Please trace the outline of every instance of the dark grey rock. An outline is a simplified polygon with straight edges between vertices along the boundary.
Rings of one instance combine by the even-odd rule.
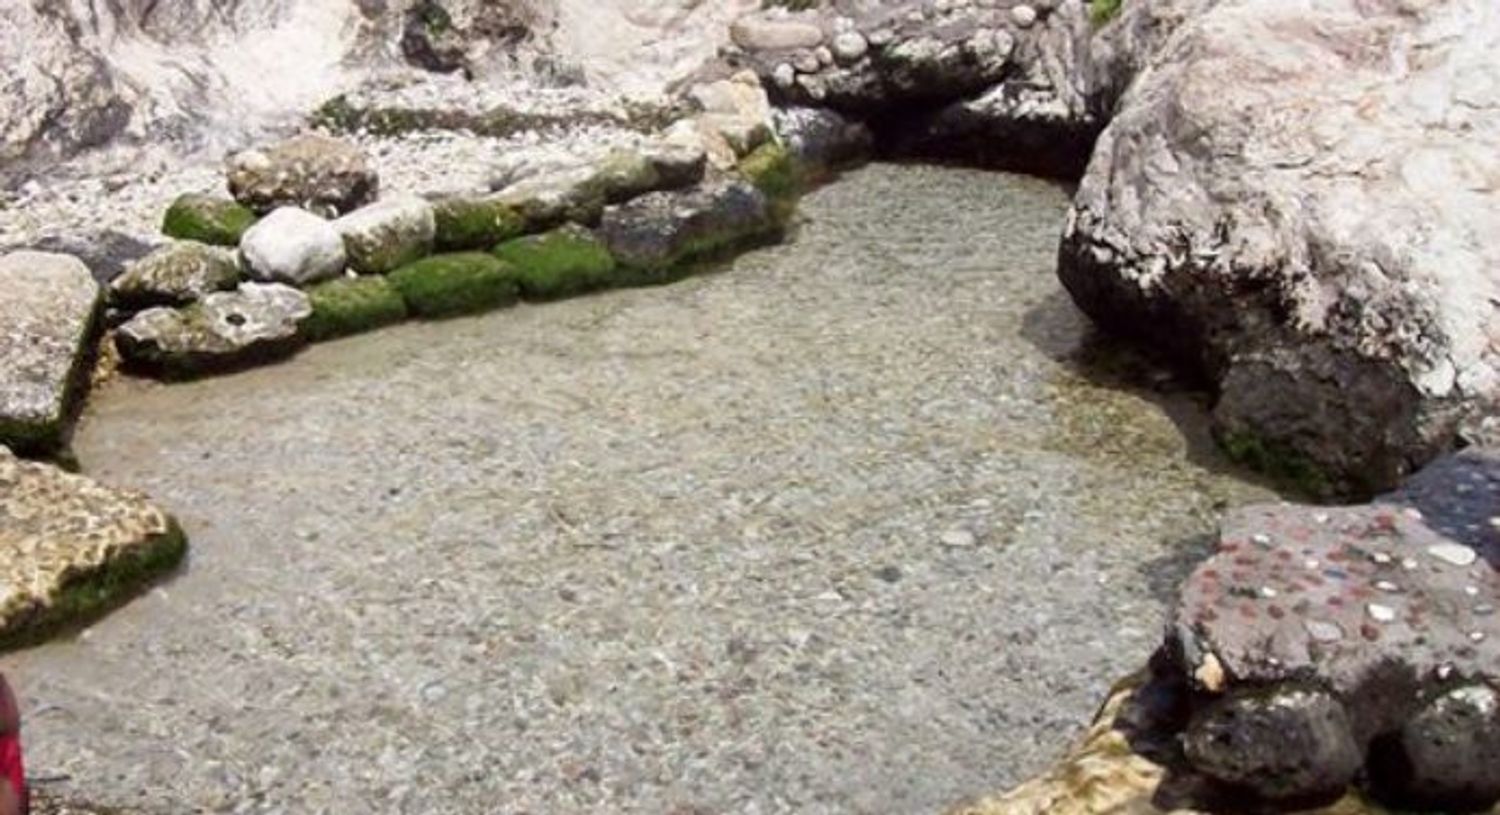
[[[665,271],[685,261],[774,234],[779,228],[766,196],[750,184],[736,181],[708,184],[683,192],[656,192],[605,210],[598,233],[619,263],[628,268],[657,271]]]
[[[1196,769],[1223,783],[1252,792],[1262,798],[1275,801],[1297,801],[1341,794],[1362,764],[1362,754],[1349,729],[1349,721],[1342,705],[1327,693],[1311,689],[1283,688],[1270,691],[1252,690],[1223,698],[1197,712],[1186,729],[1183,740],[1186,756]]]
[[[867,126],[826,108],[792,107],[776,109],[773,114],[773,127],[782,144],[806,168],[814,172],[827,172],[867,160],[874,150],[873,135]]]
[[[1500,801],[1500,694],[1489,684],[1468,684],[1441,692],[1408,722],[1397,737],[1376,744],[1372,777],[1384,796],[1406,808],[1428,811],[1486,811]]]
[[[141,239],[136,236],[114,230],[105,229],[90,233],[63,235],[49,235],[39,238],[26,247],[36,251],[71,255],[82,261],[88,268],[96,281],[105,286],[123,272],[126,264],[144,257],[158,247],[158,243]]]

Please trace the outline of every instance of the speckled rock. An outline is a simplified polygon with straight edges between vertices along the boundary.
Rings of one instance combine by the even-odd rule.
[[[236,154],[228,160],[227,171],[229,190],[236,200],[258,213],[266,213],[283,206],[295,206],[329,216],[349,212],[373,200],[378,192],[378,177],[361,151],[349,142],[316,134],[303,134],[265,148],[248,150]]]
[[[82,262],[68,255],[23,251],[0,257],[0,443],[30,449],[52,448],[64,441],[85,360],[95,331],[101,300],[101,289]]]
[[[707,184],[688,191],[652,193],[605,211],[598,234],[621,266],[653,273],[665,273],[684,261],[774,234],[778,227],[766,196],[750,184],[736,181]]]
[[[1220,432],[1307,459],[1340,485],[1363,492],[1389,489],[1412,470],[1450,448],[1464,419],[1492,411],[1500,397],[1500,311],[1500,188],[1489,182],[1500,169],[1500,119],[1488,113],[1500,104],[1500,23],[1491,4],[1473,0],[1408,7],[1343,0],[1312,5],[1294,0],[1237,0],[1215,3],[1183,24],[1151,69],[1132,87],[1099,144],[1065,229],[1058,272],[1077,303],[1100,323],[1175,356],[1184,367],[1217,384]]]
[[[282,207],[269,214],[245,233],[240,248],[248,275],[258,281],[282,282],[301,286],[338,276],[344,269],[348,258],[344,239],[334,224],[310,212],[293,207]]]
[[[434,208],[431,202],[418,198],[406,196],[385,199],[361,208],[334,221],[332,225],[342,238],[349,268],[361,274],[384,274],[433,252],[436,227]]]
[[[140,495],[105,487],[85,477],[68,473],[51,465],[21,460],[0,446],[0,561],[5,567],[0,583],[0,647],[13,647],[37,641],[57,629],[87,622],[137,592],[144,581],[175,566],[185,550],[185,539],[173,520]]]
[[[233,289],[242,277],[238,254],[233,250],[190,241],[182,241],[163,246],[145,257],[128,264],[124,273],[110,284],[110,301],[117,307],[132,310],[164,305],[181,305],[197,300],[211,292]]]
[[[1399,735],[1376,744],[1373,762],[1376,769],[1372,774],[1377,784],[1388,789],[1402,807],[1422,811],[1474,811],[1500,801],[1500,691],[1487,684],[1467,684],[1437,693],[1402,729]]]
[[[873,135],[868,127],[828,109],[799,107],[777,108],[773,115],[773,128],[780,142],[805,169],[813,173],[826,172],[864,161],[872,154],[874,148]]]
[[[1308,688],[1290,687],[1265,690],[1255,689],[1227,695],[1198,710],[1183,735],[1185,753],[1195,768],[1216,780],[1270,801],[1300,801],[1341,796],[1363,763],[1363,755],[1350,732],[1348,716],[1341,703],[1326,692]]]
[[[169,377],[187,377],[240,367],[287,355],[307,342],[299,328],[313,313],[307,294],[283,284],[244,283],[236,291],[211,293],[196,303],[180,309],[154,308],[140,313],[116,330],[116,343],[127,366]]]

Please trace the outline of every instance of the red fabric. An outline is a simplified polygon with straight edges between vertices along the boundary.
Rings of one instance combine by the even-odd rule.
[[[23,802],[27,800],[25,784],[25,775],[19,734],[13,732],[0,737],[0,777],[8,780],[18,800]]]

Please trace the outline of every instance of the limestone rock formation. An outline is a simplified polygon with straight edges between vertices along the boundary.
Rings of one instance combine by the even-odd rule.
[[[262,219],[245,233],[240,248],[249,275],[256,280],[304,285],[338,276],[344,270],[347,260],[346,244],[338,229],[331,223],[309,212],[293,207],[281,207]]]
[[[93,340],[102,299],[101,290],[81,261],[67,255],[22,251],[0,257],[0,443],[24,449],[49,449],[64,442]]]
[[[34,643],[57,629],[88,622],[138,591],[145,581],[174,567],[185,552],[186,540],[174,520],[138,494],[111,489],[82,476],[67,473],[51,465],[21,460],[0,446],[0,562],[5,566],[0,588],[0,648]]]
[[[1100,142],[1066,225],[1059,275],[1080,306],[1105,326],[1140,337],[1218,386],[1216,418],[1226,441],[1259,457],[1321,471],[1333,487],[1384,489],[1450,446],[1461,421],[1494,408],[1499,395],[1500,193],[1491,181],[1500,163],[1500,121],[1488,113],[1500,104],[1500,16],[1483,0],[1399,5],[1228,0],[1187,19],[1139,77]]]
[[[179,305],[194,301],[212,292],[234,289],[241,277],[239,258],[234,250],[190,241],[180,241],[165,246],[138,260],[127,265],[124,273],[110,283],[110,297],[112,304],[118,307],[133,310],[162,305]]]
[[[127,365],[168,377],[187,377],[236,368],[287,355],[307,342],[301,326],[313,313],[307,294],[283,284],[244,283],[235,291],[211,293],[195,303],[179,309],[160,307],[141,312],[116,330],[115,341]]]
[[[342,237],[350,269],[361,274],[379,274],[388,272],[431,253],[434,243],[436,228],[433,205],[423,199],[407,196],[383,200],[361,208],[334,221],[332,226]]]
[[[329,217],[349,212],[372,201],[378,193],[379,179],[361,151],[349,142],[312,133],[300,135],[265,148],[242,151],[230,157],[227,166],[229,190],[236,200],[258,213],[266,213],[283,206],[295,206]]]

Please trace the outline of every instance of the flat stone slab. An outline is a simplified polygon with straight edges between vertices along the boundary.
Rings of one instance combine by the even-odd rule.
[[[22,251],[0,257],[0,443],[29,448],[54,448],[64,437],[79,370],[93,334],[101,300],[101,290],[82,261],[67,255]]]
[[[31,643],[62,627],[83,623],[125,600],[148,579],[175,566],[185,550],[185,538],[171,517],[138,494],[106,487],[88,478],[66,472],[51,465],[19,459],[0,446],[0,649]]]
[[[161,307],[143,311],[117,329],[116,343],[127,364],[158,374],[171,377],[186,377],[235,368],[285,356],[307,343],[301,327],[313,314],[308,294],[280,283],[244,283],[235,291],[210,293],[196,303],[177,309]]]

